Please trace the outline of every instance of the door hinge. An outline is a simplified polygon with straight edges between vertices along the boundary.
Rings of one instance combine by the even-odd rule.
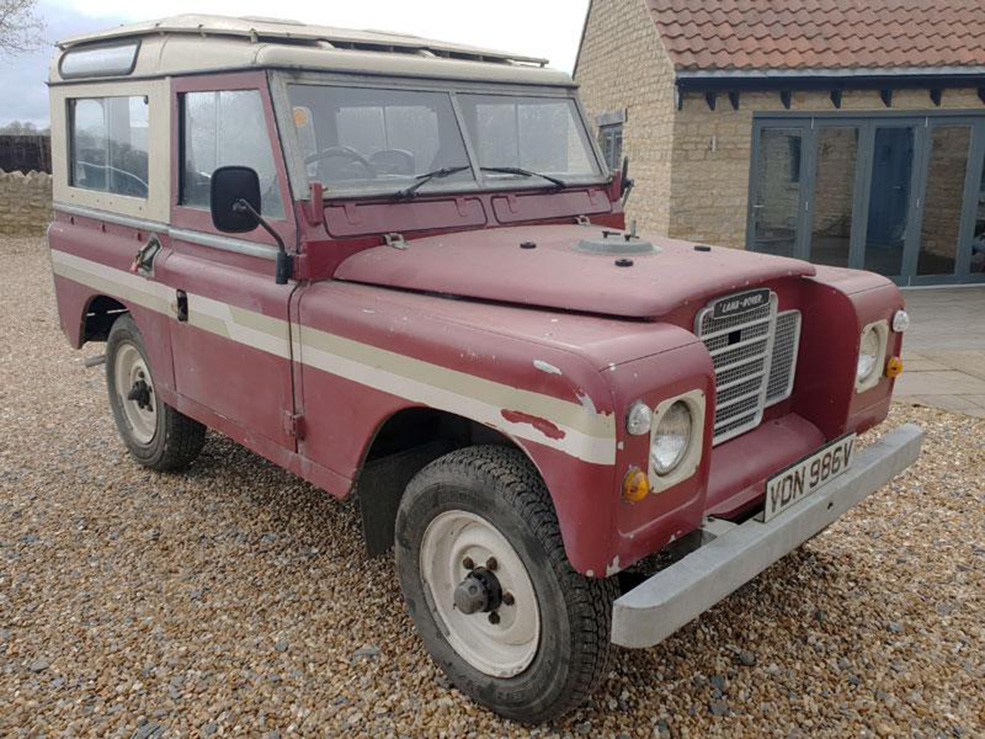
[[[284,430],[287,435],[299,441],[304,439],[304,433],[305,429],[303,416],[289,411],[284,411]]]

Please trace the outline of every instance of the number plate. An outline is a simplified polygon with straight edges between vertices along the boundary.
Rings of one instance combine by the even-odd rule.
[[[766,522],[808,497],[823,485],[846,471],[850,466],[853,457],[856,435],[852,434],[840,438],[819,451],[793,465],[782,472],[768,479],[766,487],[766,503],[764,512],[760,520]]]

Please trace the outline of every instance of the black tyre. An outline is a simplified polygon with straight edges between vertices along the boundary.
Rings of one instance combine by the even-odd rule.
[[[106,362],[106,376],[109,401],[119,433],[131,454],[140,464],[159,471],[174,471],[184,469],[197,458],[204,444],[206,428],[159,400],[154,389],[154,381],[142,337],[130,314],[125,314],[114,322],[107,341]]]
[[[402,499],[396,525],[395,555],[405,601],[430,654],[458,689],[501,715],[522,722],[548,721],[582,704],[604,677],[610,648],[611,606],[617,593],[614,581],[587,578],[574,571],[568,562],[551,498],[535,469],[519,450],[494,445],[457,450],[429,464],[410,483]]]

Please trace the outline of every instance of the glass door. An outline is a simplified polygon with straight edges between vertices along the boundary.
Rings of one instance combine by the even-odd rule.
[[[903,276],[904,258],[908,239],[912,234],[914,164],[916,151],[916,128],[909,125],[888,125],[875,127],[872,157],[863,269],[899,279]]]
[[[860,128],[856,126],[831,125],[819,128],[816,133],[815,160],[810,196],[812,203],[812,221],[809,260],[815,263],[841,267],[850,266],[852,250],[852,234],[854,222],[856,183],[859,173]]]
[[[793,257],[797,246],[801,196],[805,131],[799,127],[772,127],[764,126],[759,129],[751,195],[748,240],[752,250],[775,255]]]
[[[924,189],[923,212],[916,266],[916,275],[955,275],[962,225],[962,216],[972,134],[971,125],[934,124],[930,129],[927,170]]]

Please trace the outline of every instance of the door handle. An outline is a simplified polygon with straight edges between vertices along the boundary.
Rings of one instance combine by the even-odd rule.
[[[151,234],[148,241],[136,254],[130,268],[132,273],[141,275],[147,277],[153,277],[154,273],[154,261],[162,247],[161,243],[156,234]]]
[[[172,305],[172,309],[178,322],[184,323],[188,321],[188,300],[186,292],[183,290],[176,290],[176,298]]]

